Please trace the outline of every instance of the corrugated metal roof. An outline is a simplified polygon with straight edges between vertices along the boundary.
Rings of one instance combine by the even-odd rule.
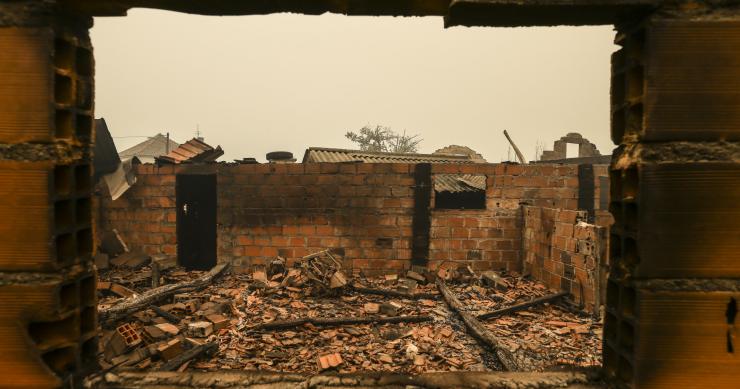
[[[119,153],[120,159],[124,159],[136,156],[144,163],[149,163],[154,162],[154,159],[167,154],[168,150],[173,150],[180,146],[176,141],[169,140],[169,148],[167,145],[167,137],[161,134],[157,134],[143,142],[129,148]]]
[[[431,154],[398,153],[372,152],[355,150],[311,147],[304,153],[303,163],[336,162],[353,162],[376,163],[474,163],[469,156],[463,155]]]
[[[457,193],[461,192],[482,191],[486,190],[486,175],[458,174],[436,174],[433,176],[434,184],[434,190],[438,192],[448,192]]]
[[[214,148],[197,138],[194,138],[181,145],[177,148],[171,151],[167,155],[156,158],[157,162],[178,164],[185,162],[210,162],[214,161],[224,153],[220,146]]]

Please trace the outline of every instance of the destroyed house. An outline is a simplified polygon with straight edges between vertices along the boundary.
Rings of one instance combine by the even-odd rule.
[[[446,262],[470,265],[475,270],[500,270],[521,271],[527,266],[547,276],[546,282],[560,288],[563,275],[572,281],[572,291],[579,296],[589,294],[586,303],[593,308],[598,295],[598,271],[590,268],[588,279],[576,281],[575,267],[586,269],[585,264],[568,263],[569,273],[555,272],[555,263],[561,263],[560,252],[541,252],[540,241],[552,236],[558,250],[576,254],[574,228],[580,222],[609,222],[594,216],[608,214],[607,210],[599,208],[601,196],[607,196],[608,188],[600,188],[607,166],[590,166],[595,175],[583,175],[578,165],[532,165],[465,163],[408,163],[321,162],[297,164],[240,164],[136,165],[137,184],[118,200],[101,197],[101,231],[117,230],[129,246],[148,254],[178,256],[181,263],[205,270],[222,261],[247,269],[279,257],[293,260],[321,250],[330,249],[340,252],[351,268],[361,269],[367,274],[381,274],[409,269],[414,265],[436,268]],[[591,235],[595,247],[605,248],[603,227],[586,223],[587,228],[600,231]],[[463,204],[450,202],[450,194],[462,194],[476,197]],[[606,261],[606,256],[595,248],[591,254],[596,262]],[[542,220],[542,227],[527,225],[527,220]],[[530,255],[527,245],[530,241],[537,252]]]
[[[24,0],[0,2],[0,94],[5,104],[0,104],[0,213],[5,221],[0,227],[0,319],[0,387],[88,387],[80,378],[92,372],[93,387],[333,387],[618,387],[622,388],[737,387],[737,307],[740,272],[738,205],[740,117],[737,113],[739,10],[733,1],[601,0],[597,1],[509,0],[401,1],[245,1]],[[302,168],[254,166],[241,169],[176,165],[134,167],[143,178],[118,200],[95,199],[92,186],[96,65],[90,34],[94,17],[124,15],[136,6],[207,15],[258,15],[278,13],[435,17],[446,26],[614,26],[614,50],[606,76],[610,78],[609,133],[617,147],[608,170],[610,195],[606,196],[598,165],[485,165],[472,170],[425,164],[305,164]],[[439,268],[435,298],[443,298],[456,312],[441,312],[445,327],[319,329],[315,317],[290,327],[315,334],[308,344],[296,331],[249,333],[285,313],[325,311],[325,303],[290,301],[292,290],[278,290],[279,298],[268,301],[273,290],[253,291],[255,277],[235,275],[220,288],[170,298],[169,311],[158,306],[135,313],[134,325],[120,322],[131,299],[98,302],[98,272],[92,261],[100,232],[116,226],[133,249],[174,255],[186,241],[176,235],[199,224],[219,231],[201,235],[206,243],[215,235],[218,261],[242,267],[274,261],[277,250],[292,260],[316,248],[337,247],[350,267],[388,272],[415,263]],[[488,338],[486,353],[455,355],[403,342],[444,344],[446,339],[465,350],[473,317],[467,309],[480,301],[468,297],[483,287],[465,283],[454,291],[468,307],[450,297],[444,262],[470,264],[470,268],[521,268],[539,282],[530,289],[555,288],[572,292],[576,301],[587,301],[593,289],[603,301],[603,366],[592,371],[517,372],[521,353],[540,354],[534,338],[545,337],[561,350],[558,360],[568,362],[575,347],[561,341],[594,332],[571,319],[539,321],[536,313],[524,310],[492,322],[505,338]],[[486,210],[435,210],[432,183],[434,174],[486,174]],[[249,343],[230,346],[230,336],[216,335],[217,343],[198,340],[224,322],[210,313],[235,301],[233,327],[243,319],[264,321],[247,328],[219,329]],[[169,287],[211,283],[225,265],[204,274],[175,270],[163,277]],[[528,279],[485,273],[491,285],[517,284],[511,295],[484,291],[509,309]],[[210,222],[193,223],[195,199],[179,196],[179,186],[205,188]],[[193,300],[207,298],[209,323],[189,320],[178,327],[161,321],[194,309]],[[382,308],[354,294],[332,302],[361,316]],[[605,201],[615,220],[608,232],[608,269],[604,264],[598,213],[605,210]],[[354,346],[376,335],[382,339],[353,354],[313,353],[328,345]],[[98,366],[99,344],[128,353],[114,357],[118,365]],[[444,307],[414,294],[415,305],[383,310],[436,311]],[[496,359],[507,373],[473,372],[474,360]],[[286,351],[317,363],[296,375]],[[437,368],[443,360],[449,374],[424,374],[425,353]],[[217,350],[214,363],[194,358]],[[195,262],[216,259],[203,249]],[[163,343],[149,343],[164,332],[170,337]],[[122,313],[111,329],[111,309]],[[247,361],[231,366],[222,362],[242,357]],[[541,330],[522,334],[530,323]],[[137,324],[157,320],[140,332]],[[300,351],[290,346],[303,342],[309,346]],[[264,372],[276,366],[287,374]],[[372,375],[362,373],[383,363]]]

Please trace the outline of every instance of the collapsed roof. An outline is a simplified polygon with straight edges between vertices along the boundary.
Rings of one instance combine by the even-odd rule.
[[[215,148],[202,141],[202,138],[194,138],[172,150],[168,154],[155,158],[158,163],[165,163],[178,164],[186,162],[213,162],[225,153],[219,145]]]

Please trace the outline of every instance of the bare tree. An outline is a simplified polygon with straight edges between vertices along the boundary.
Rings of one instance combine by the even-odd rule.
[[[360,149],[364,151],[381,152],[414,153],[418,152],[418,145],[424,139],[418,139],[419,135],[406,135],[405,130],[403,134],[396,133],[388,127],[378,125],[373,128],[366,126],[362,127],[358,132],[350,131],[345,134],[346,138],[359,145]]]

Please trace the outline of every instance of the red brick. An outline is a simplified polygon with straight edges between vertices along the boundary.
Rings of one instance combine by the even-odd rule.
[[[250,245],[257,246],[266,246],[271,244],[271,241],[269,237],[265,236],[255,236],[253,239],[253,243]]]
[[[305,243],[305,238],[291,238],[290,241],[290,246],[297,247],[301,247],[305,246],[306,242]]]
[[[400,199],[396,199],[391,198],[383,200],[383,208],[397,208],[401,207],[401,203]]]
[[[320,163],[320,173],[323,174],[334,174],[339,173],[339,164],[333,163]]]
[[[162,245],[162,252],[169,255],[176,255],[177,251],[177,247],[178,246],[169,244],[167,245]]]
[[[259,256],[261,253],[261,247],[257,246],[246,246],[244,252],[246,256]]]
[[[468,235],[468,230],[464,228],[455,227],[451,229],[451,237],[454,238],[468,238],[469,234]]]
[[[261,255],[267,257],[275,257],[278,255],[278,251],[277,248],[273,247],[263,247],[261,251]]]

